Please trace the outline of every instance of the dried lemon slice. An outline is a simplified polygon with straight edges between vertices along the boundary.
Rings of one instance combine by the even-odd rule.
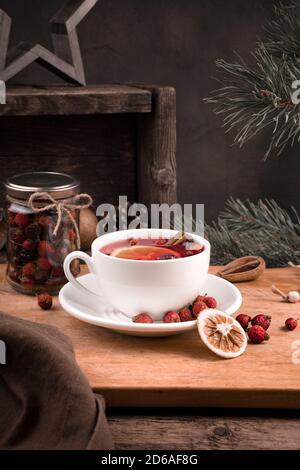
[[[232,317],[216,309],[205,309],[198,317],[198,329],[201,339],[209,349],[219,356],[226,358],[233,358],[239,356],[245,351],[247,344],[247,337],[241,325]]]

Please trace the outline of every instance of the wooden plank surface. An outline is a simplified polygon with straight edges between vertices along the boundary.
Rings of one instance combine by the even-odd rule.
[[[300,340],[300,329],[290,332],[283,330],[284,320],[290,316],[299,316],[299,304],[285,304],[271,293],[270,287],[273,282],[284,290],[298,289],[300,273],[293,268],[267,270],[258,281],[239,285],[244,299],[241,311],[253,315],[259,312],[271,314],[273,319],[270,331],[271,338],[269,342],[261,345],[249,345],[245,354],[233,360],[226,361],[212,354],[201,342],[196,331],[167,338],[136,338],[119,335],[81,322],[71,317],[60,309],[56,300],[54,309],[49,312],[42,312],[37,306],[34,298],[18,295],[9,288],[4,280],[4,265],[1,269],[0,298],[0,309],[5,312],[28,319],[52,324],[71,337],[74,344],[79,365],[88,378],[92,387],[104,395],[109,406],[208,407],[275,408],[300,408],[300,365],[292,363],[292,346],[295,340]],[[211,268],[213,273],[218,268]]]
[[[155,415],[142,414],[137,416],[127,413],[123,415],[108,415],[109,424],[117,450],[123,450],[249,450],[300,450],[300,415],[295,416],[295,412],[291,415],[281,416],[276,413],[269,415],[250,416],[249,414],[232,416],[208,415],[197,416],[186,414],[180,415],[177,410],[175,415],[170,416],[159,413]]]
[[[6,99],[7,104],[0,107],[0,115],[12,116],[33,115],[59,115],[121,113],[149,113],[152,109],[152,97],[151,92],[143,89],[124,85],[98,85],[100,86],[76,87],[69,86],[53,87],[8,87]]]
[[[150,114],[145,114],[140,117],[138,125],[138,184],[139,200],[148,205],[155,203],[158,204],[166,203],[171,205],[177,202],[176,158],[176,93],[174,88],[168,87],[162,87],[148,86],[147,88],[151,91],[153,98],[153,106],[154,112]]]

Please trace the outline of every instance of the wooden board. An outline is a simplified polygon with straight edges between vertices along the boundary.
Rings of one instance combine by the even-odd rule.
[[[136,410],[130,410],[124,414],[112,414],[108,409],[108,419],[115,445],[117,450],[243,450],[300,450],[300,423],[299,412],[283,412],[261,413],[257,416],[252,416],[245,411],[243,414],[235,412],[234,416],[227,414],[220,416],[220,414],[195,416],[195,413],[181,413],[176,409],[173,415],[164,413],[160,410],[155,410],[156,414],[144,414],[132,415]]]
[[[101,114],[106,113],[138,113],[151,112],[152,108],[152,97],[151,92],[143,89],[124,85],[98,85],[100,86],[76,87],[65,86],[57,87],[7,87],[6,104],[0,107],[0,115],[47,115]]]
[[[300,273],[294,268],[267,270],[260,279],[254,282],[239,285],[244,299],[241,311],[253,315],[259,312],[271,314],[274,319],[270,330],[271,338],[269,342],[261,345],[249,345],[245,354],[233,360],[223,360],[212,354],[201,342],[196,331],[173,337],[157,339],[127,337],[80,322],[61,310],[56,299],[54,310],[45,313],[39,309],[34,298],[19,295],[13,292],[3,279],[5,267],[1,265],[0,300],[0,310],[30,320],[48,323],[57,327],[72,338],[80,367],[87,376],[93,389],[104,394],[109,406],[206,407],[277,408],[300,408],[300,366],[292,363],[292,346],[295,340],[300,340],[300,328],[291,333],[283,330],[284,320],[290,316],[299,316],[300,304],[285,304],[271,293],[270,287],[273,282],[285,291],[299,288],[300,280]],[[211,268],[213,273],[218,268]]]

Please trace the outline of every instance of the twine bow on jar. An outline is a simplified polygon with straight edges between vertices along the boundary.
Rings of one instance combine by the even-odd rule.
[[[66,213],[70,219],[74,227],[76,235],[77,243],[77,247],[80,248],[81,241],[80,240],[80,234],[78,225],[71,211],[85,209],[91,206],[93,201],[90,195],[85,193],[74,196],[71,200],[55,200],[49,193],[45,192],[36,192],[31,195],[28,201],[28,205],[31,210],[36,213],[43,212],[49,210],[56,210],[58,215],[56,224],[53,233],[54,236],[56,236],[62,221],[63,213]]]

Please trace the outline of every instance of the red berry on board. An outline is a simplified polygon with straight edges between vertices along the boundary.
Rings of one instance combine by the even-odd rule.
[[[170,312],[166,312],[163,318],[163,322],[168,323],[176,323],[181,321],[180,318],[179,314],[175,311],[168,311]]]
[[[292,331],[297,328],[298,323],[298,319],[292,318],[288,318],[285,322],[285,324],[286,328],[290,331]]]
[[[199,314],[204,310],[208,308],[208,307],[204,301],[197,301],[193,303],[192,308],[192,312],[194,316],[194,317],[198,317]]]
[[[30,218],[28,214],[19,213],[15,215],[14,222],[14,223],[23,228],[24,228],[29,224]]]
[[[42,293],[37,296],[38,301],[38,305],[44,310],[47,310],[51,309],[52,305],[52,296],[47,293]]]
[[[253,344],[259,344],[263,342],[264,341],[269,340],[269,336],[265,329],[261,326],[259,325],[255,325],[251,327],[250,328],[247,333],[250,340]]]
[[[254,327],[254,325],[258,325],[262,327],[267,331],[271,323],[271,316],[267,316],[263,314],[258,314],[260,315],[256,315],[252,320],[251,323]]]
[[[22,269],[22,274],[25,276],[33,276],[35,272],[36,268],[34,263],[33,262],[29,262],[25,264]]]
[[[179,311],[180,322],[181,321],[182,322],[193,321],[194,319],[191,310],[188,308],[184,308]]]
[[[208,308],[212,308],[213,309],[217,308],[217,302],[215,298],[213,297],[206,296],[203,300],[205,304],[206,304]]]
[[[145,313],[140,313],[133,318],[133,322],[138,323],[153,323],[153,319],[152,318],[149,314]]]
[[[236,319],[240,324],[245,331],[248,328],[249,324],[251,321],[251,317],[249,315],[245,314],[239,314],[236,318]]]
[[[36,249],[37,247],[37,242],[33,240],[29,239],[26,239],[23,243],[22,245],[24,249],[24,250],[28,251],[32,251]]]

